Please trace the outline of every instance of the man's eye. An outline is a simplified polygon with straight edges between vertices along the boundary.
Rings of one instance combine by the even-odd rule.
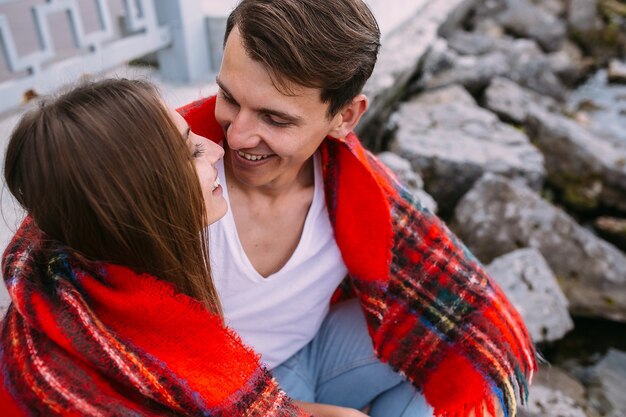
[[[277,127],[287,127],[291,125],[293,123],[288,122],[284,122],[279,120],[277,120],[271,116],[267,115],[269,116],[266,116],[266,121],[271,125]]]
[[[228,95],[223,91],[222,90],[221,94],[224,100],[231,104],[235,105],[237,104],[235,100],[230,96]]]

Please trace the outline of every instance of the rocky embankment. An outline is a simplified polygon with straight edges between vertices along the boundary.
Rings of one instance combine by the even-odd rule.
[[[360,130],[367,144],[388,164],[429,209],[438,212],[484,264],[522,314],[539,349],[549,354],[563,349],[581,320],[612,328],[611,342],[588,355],[571,348],[565,355],[546,355],[552,366],[542,366],[531,389],[530,404],[519,409],[522,416],[626,416],[626,180],[626,0],[476,0],[466,7],[453,25],[447,25],[427,53],[414,65],[417,71],[392,94],[399,98],[391,113],[377,119],[383,130]]]

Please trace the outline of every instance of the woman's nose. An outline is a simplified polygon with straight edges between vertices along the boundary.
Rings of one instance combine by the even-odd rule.
[[[209,139],[208,151],[207,153],[210,159],[210,163],[214,163],[221,159],[224,155],[224,151],[223,147],[216,143],[210,140]]]

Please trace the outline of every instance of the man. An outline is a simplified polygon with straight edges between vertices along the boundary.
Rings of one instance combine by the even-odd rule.
[[[288,394],[312,413],[342,412],[338,409],[317,410],[315,403],[326,403],[356,409],[369,405],[371,416],[492,415],[501,407],[514,416],[517,397],[525,397],[526,381],[535,369],[534,352],[520,318],[470,254],[435,216],[425,211],[371,154],[363,149],[352,131],[369,104],[361,91],[373,69],[379,46],[379,29],[363,0],[243,0],[228,18],[223,62],[217,80],[220,89],[216,97],[191,104],[180,110],[196,133],[222,141],[225,151],[222,183],[232,211],[210,230],[213,270],[227,323],[258,352]],[[341,302],[353,294],[357,299]]]

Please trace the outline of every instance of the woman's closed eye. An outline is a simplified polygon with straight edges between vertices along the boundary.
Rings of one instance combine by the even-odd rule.
[[[195,143],[194,146],[194,150],[192,154],[192,157],[195,158],[199,158],[205,151],[205,145],[201,143]]]

